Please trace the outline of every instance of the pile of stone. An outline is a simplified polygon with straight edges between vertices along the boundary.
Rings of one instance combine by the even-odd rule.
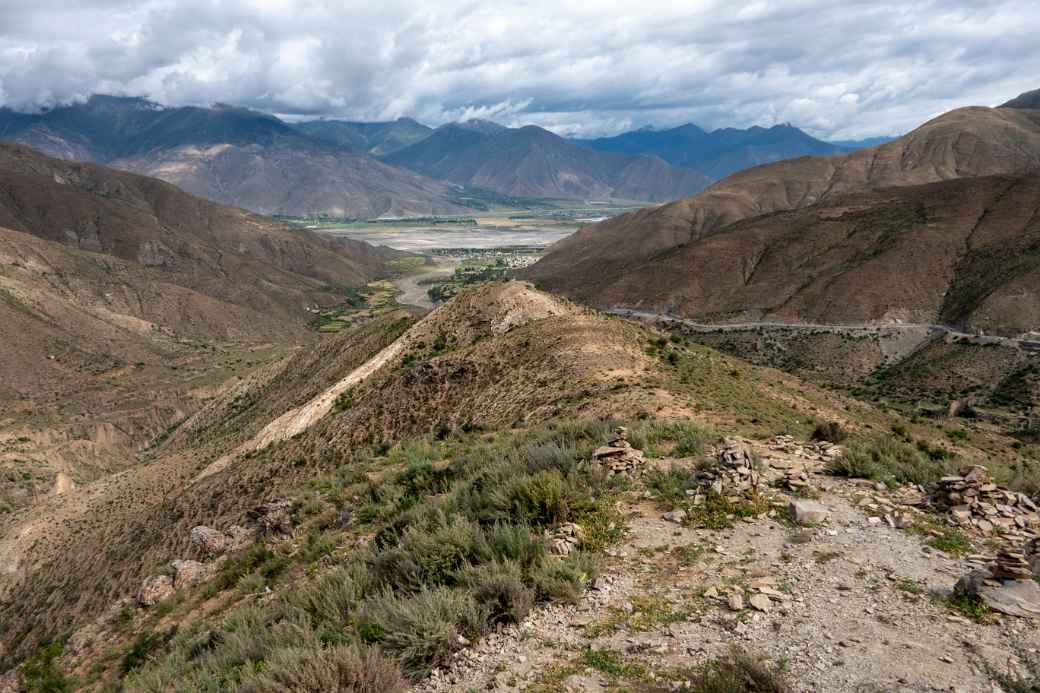
[[[1008,615],[1020,617],[1040,618],[1040,587],[1035,578],[1040,567],[1040,557],[1035,554],[1037,543],[1034,539],[1021,550],[1008,547],[1001,548],[987,567],[976,569],[959,580],[954,589],[955,593],[967,593],[977,595],[992,609]]]
[[[1036,528],[1040,526],[1037,505],[1026,495],[1001,488],[992,482],[986,469],[980,466],[971,466],[961,470],[959,475],[943,477],[937,484],[931,495],[932,504],[946,511],[953,522],[964,527],[973,527],[985,533],[995,532],[1001,535],[1026,539],[1036,536]]]
[[[567,522],[556,528],[547,531],[547,535],[551,552],[556,555],[564,556],[569,554],[581,543],[585,536],[584,529],[579,525]]]
[[[777,487],[791,493],[796,495],[805,493],[811,486],[808,473],[802,468],[789,468],[784,471],[784,475],[776,483]]]
[[[641,475],[646,462],[641,450],[634,448],[628,440],[628,430],[624,427],[617,427],[614,431],[614,437],[605,445],[593,451],[593,459],[605,466],[611,475],[618,474],[633,477]]]
[[[798,443],[792,435],[777,435],[769,444],[770,449],[812,461],[829,462],[842,456],[843,451],[840,445],[824,441],[816,441],[805,443]]]
[[[775,579],[770,576],[752,579],[747,586],[747,591],[738,586],[732,586],[727,590],[723,591],[714,586],[709,587],[702,595],[707,599],[713,599],[725,602],[731,611],[741,611],[748,607],[761,612],[768,612],[772,610],[775,601],[783,604],[791,600],[791,596],[775,588]]]
[[[713,453],[696,472],[696,480],[703,491],[730,498],[739,497],[751,491],[757,491],[761,480],[755,464],[751,448],[742,441],[727,439],[722,445],[715,448]]]
[[[1030,580],[1035,576],[1024,551],[1006,547],[999,550],[990,571],[995,579],[1004,580]]]

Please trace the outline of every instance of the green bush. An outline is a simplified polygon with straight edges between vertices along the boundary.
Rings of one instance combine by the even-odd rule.
[[[63,693],[73,690],[73,684],[63,673],[56,661],[62,654],[64,647],[64,642],[56,641],[40,647],[32,657],[22,664],[19,670],[23,678],[26,689],[29,693]]]
[[[833,475],[854,478],[861,478],[880,481],[893,486],[905,483],[926,484],[937,480],[951,471],[951,466],[946,459],[938,459],[902,441],[889,437],[870,439],[858,439],[847,445],[844,454],[828,464],[827,471]]]
[[[653,458],[665,456],[665,449],[670,457],[692,457],[702,455],[706,449],[718,436],[712,432],[692,422],[683,420],[659,421],[650,421],[640,422],[629,430],[629,439],[633,446],[643,450],[646,455]]]
[[[477,603],[488,611],[488,619],[491,624],[506,623],[519,623],[530,611],[534,604],[535,595],[534,590],[524,585],[523,572],[519,565],[510,561],[502,562],[495,562],[473,567],[465,573],[462,579]]]
[[[817,424],[810,437],[810,440],[828,442],[838,444],[844,441],[847,437],[847,433],[839,423],[833,421],[824,423]]]
[[[598,466],[583,462],[608,433],[614,422],[563,422],[543,429],[490,439],[470,434],[454,434],[438,444],[425,439],[373,450],[359,460],[356,470],[385,467],[386,473],[371,482],[361,470],[347,475],[338,470],[301,488],[301,497],[319,500],[324,512],[338,516],[346,505],[361,506],[347,526],[313,517],[304,547],[289,556],[259,544],[232,558],[208,589],[222,589],[288,573],[294,576],[293,586],[270,600],[237,607],[222,624],[188,630],[175,637],[162,660],[142,666],[126,678],[126,689],[136,691],[248,689],[253,690],[365,690],[353,682],[354,662],[375,646],[413,680],[445,662],[466,641],[478,637],[493,625],[521,620],[537,601],[577,601],[597,569],[592,556],[578,550],[563,558],[549,554],[545,531],[562,522],[581,522],[600,545],[622,532],[624,522],[613,509],[613,483]],[[376,534],[364,548],[346,553],[337,549],[358,532]],[[319,556],[343,557],[343,563],[309,578]],[[335,669],[327,659],[341,654],[349,664]]]
[[[266,660],[261,670],[247,673],[236,690],[240,693],[307,693],[319,691],[335,691],[339,693],[402,693],[408,689],[408,684],[399,667],[385,657],[377,648],[340,645],[326,649],[295,647],[279,650]]]
[[[149,660],[154,651],[167,644],[177,631],[175,626],[163,634],[148,632],[140,633],[125,651],[121,663],[121,671],[125,674],[136,669]]]
[[[366,642],[377,643],[401,662],[406,672],[415,679],[424,676],[432,669],[448,662],[452,654],[463,646],[463,641],[473,639],[484,633],[488,620],[488,612],[468,593],[447,588],[437,588],[402,597],[389,590],[366,601],[359,616],[357,628]]]

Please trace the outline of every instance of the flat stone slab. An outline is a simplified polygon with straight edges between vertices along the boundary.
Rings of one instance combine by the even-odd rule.
[[[1033,580],[1004,581],[999,587],[985,584],[979,589],[978,594],[991,609],[1013,616],[1022,617],[1040,618],[1040,585]]]

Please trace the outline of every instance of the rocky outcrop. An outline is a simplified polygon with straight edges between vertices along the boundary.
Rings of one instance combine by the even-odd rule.
[[[175,590],[173,579],[168,575],[155,575],[144,578],[137,596],[137,602],[141,607],[148,608],[153,607],[173,594]]]
[[[192,528],[190,535],[191,546],[207,556],[217,556],[224,553],[233,552],[245,547],[254,541],[256,536],[256,531],[237,525],[233,525],[223,532],[202,525]]]
[[[19,693],[24,690],[21,676],[17,670],[11,670],[0,675],[0,693]]]
[[[199,584],[212,578],[224,563],[223,556],[221,559],[208,563],[204,563],[193,560],[173,560],[170,565],[174,572],[173,581],[173,589],[178,590]]]
[[[826,520],[829,515],[828,509],[816,502],[804,500],[794,500],[789,503],[788,511],[791,518],[796,524],[803,525],[808,525],[817,524]]]
[[[293,528],[293,524],[291,512],[291,502],[286,500],[279,500],[262,504],[252,511],[251,516],[257,524],[260,534],[264,536],[283,535],[291,533]]]

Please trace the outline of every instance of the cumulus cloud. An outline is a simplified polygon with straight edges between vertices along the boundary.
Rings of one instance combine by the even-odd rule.
[[[85,98],[92,93],[142,95],[169,105],[227,102],[270,111],[294,119],[322,116],[369,120],[411,116],[431,124],[472,117],[490,118],[512,125],[535,123],[569,135],[593,136],[645,125],[670,126],[692,121],[706,128],[792,122],[822,137],[845,138],[902,132],[947,109],[966,104],[992,105],[1040,84],[1040,51],[1034,50],[1040,12],[1034,0],[920,0],[913,2],[842,0],[646,0],[635,4],[618,0],[529,0],[513,3],[480,3],[469,0],[382,0],[378,3],[323,0],[79,0],[0,0],[0,104],[27,111]]]

